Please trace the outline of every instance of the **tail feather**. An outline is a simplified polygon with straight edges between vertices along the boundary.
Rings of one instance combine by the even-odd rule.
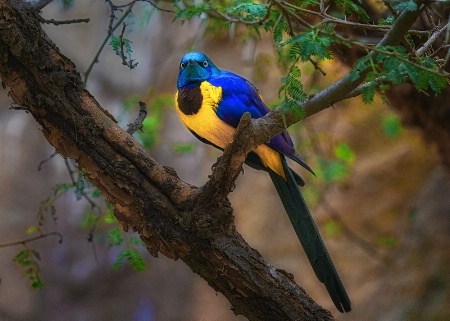
[[[331,259],[308,208],[298,187],[296,178],[292,171],[288,166],[284,157],[282,156],[283,167],[285,172],[286,180],[271,170],[267,169],[281,199],[297,235],[304,249],[316,275],[320,281],[324,284],[337,309],[341,312],[347,312],[351,310],[351,304],[348,296]]]

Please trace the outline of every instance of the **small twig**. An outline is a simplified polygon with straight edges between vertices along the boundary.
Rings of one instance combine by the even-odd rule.
[[[123,27],[121,33],[119,37],[120,41],[120,52],[122,60],[122,64],[124,65],[128,65],[127,59],[125,54],[124,51],[124,44],[125,46],[124,36],[123,38],[127,25],[124,21],[123,23]]]
[[[130,53],[129,46],[131,42],[128,39],[124,38],[124,34],[127,26],[128,25],[123,22],[123,27],[121,33],[119,37],[120,45],[120,52],[116,52],[122,59],[122,64],[129,67],[130,70],[134,69],[138,64],[139,63],[134,63],[135,59],[131,59]],[[126,52],[128,54],[128,58],[126,54]]]
[[[388,1],[383,1],[383,2],[390,12],[395,19],[396,17],[397,19],[398,15],[391,3]]]
[[[54,156],[58,155],[58,152],[56,151],[54,151],[49,157],[43,160],[41,160],[38,166],[37,170],[40,171],[41,171],[43,165],[52,159]]]
[[[29,108],[29,107],[24,106],[11,103],[9,109],[12,110],[22,110],[28,113],[30,109]]]
[[[99,264],[99,262],[96,248],[94,240],[94,236],[97,225],[100,219],[100,215],[99,214],[96,218],[94,223],[90,229],[89,233],[88,234],[88,242],[91,244],[93,253],[94,254],[94,258],[98,266]]]
[[[431,29],[434,33],[438,28],[434,21],[432,13],[429,7],[426,7],[425,10],[424,10],[431,27]]]
[[[158,10],[159,11],[163,12],[174,13],[174,11],[169,9],[164,9],[160,7],[157,6],[153,1],[147,0],[143,0],[141,1],[146,2],[148,3]]]
[[[126,131],[128,134],[133,135],[137,130],[141,130],[143,126],[143,122],[147,115],[147,107],[145,102],[143,101],[139,101],[139,107],[140,107],[138,116],[134,122],[127,125],[128,127]]]
[[[361,84],[349,93],[344,97],[341,99],[344,100],[349,99],[361,95],[363,90],[368,87],[373,86],[377,86],[383,83],[386,83],[386,78],[385,76],[381,76],[369,82],[366,82]]]
[[[445,26],[440,29],[437,29],[425,43],[422,47],[417,50],[416,55],[418,56],[422,56],[429,47],[446,31],[449,25],[449,23],[448,22]]]
[[[48,233],[42,234],[41,235],[18,241],[8,243],[0,244],[0,248],[4,248],[19,245],[25,245],[28,243],[50,236],[54,235],[59,237],[59,243],[62,243],[63,239],[63,237],[61,233],[57,232],[52,232]]]
[[[39,21],[42,23],[58,25],[70,24],[81,23],[89,23],[91,19],[87,18],[77,19],[63,20],[59,21],[52,19],[48,20],[41,17],[40,16]]]
[[[99,57],[109,39],[114,32],[121,24],[129,14],[130,14],[133,7],[136,2],[136,0],[131,2],[130,2],[127,9],[120,19],[119,19],[115,25],[113,25],[113,21],[116,19],[115,15],[115,11],[118,10],[116,6],[111,3],[111,1],[105,1],[110,4],[111,8],[111,16],[108,31],[108,33],[96,54],[93,59],[86,72],[85,71],[84,83],[86,84],[88,78],[95,64],[99,61]]]
[[[311,58],[309,60],[312,65],[314,66],[315,70],[317,70],[324,76],[326,76],[326,72],[324,71],[323,70],[319,65],[319,63],[315,61]]]
[[[82,190],[80,196],[82,197],[90,204],[91,208],[92,209],[96,208],[98,210],[99,214],[101,214],[101,210],[99,205],[88,196],[84,190]],[[73,185],[76,185],[77,181],[77,180],[75,177],[75,173],[79,173],[79,170],[75,171],[70,168],[69,160],[67,159],[65,159],[65,164],[67,169]]]

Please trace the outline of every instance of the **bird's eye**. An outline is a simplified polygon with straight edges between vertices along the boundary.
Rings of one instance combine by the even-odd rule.
[[[186,67],[186,63],[182,62],[180,64],[180,69],[184,69]]]
[[[204,68],[208,67],[208,61],[204,60],[206,61],[203,61],[202,65],[204,66],[202,67],[206,67]]]

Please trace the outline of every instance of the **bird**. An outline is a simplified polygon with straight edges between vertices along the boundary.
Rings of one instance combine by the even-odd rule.
[[[175,105],[182,122],[193,135],[203,142],[222,150],[232,141],[234,133],[243,114],[248,111],[253,119],[265,116],[269,111],[255,86],[243,77],[229,71],[219,69],[206,55],[200,52],[188,52],[180,60],[177,82],[177,91],[175,95]],[[256,169],[268,172],[296,233],[317,277],[325,286],[336,308],[341,312],[349,312],[351,308],[351,303],[349,298],[299,188],[305,185],[304,180],[287,165],[286,157],[299,164],[314,175],[313,170],[302,160],[294,148],[293,142],[286,130],[264,143],[247,154],[245,164]]]

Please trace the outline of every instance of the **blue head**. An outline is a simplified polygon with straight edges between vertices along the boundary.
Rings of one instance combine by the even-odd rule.
[[[220,70],[216,67],[208,57],[202,53],[198,52],[190,52],[185,55],[181,60],[177,83],[177,88],[179,89],[183,87],[193,87],[208,79],[212,76],[216,76],[220,74]]]

